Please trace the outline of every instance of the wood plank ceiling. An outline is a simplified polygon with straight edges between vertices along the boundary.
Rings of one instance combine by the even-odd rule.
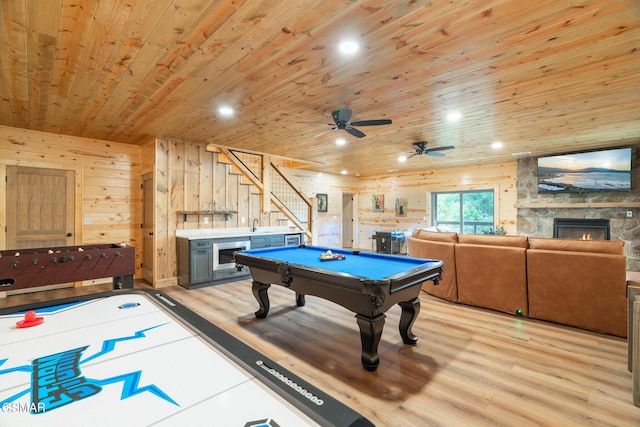
[[[309,169],[366,176],[514,159],[513,153],[530,152],[532,156],[640,144],[640,4],[637,0],[415,1],[314,0],[12,0],[0,2],[0,125],[137,144],[159,137],[216,144],[312,161]],[[331,130],[332,110],[351,108],[354,120],[392,119],[392,125],[359,127],[367,136],[359,139],[342,130]],[[454,145],[445,157],[417,156],[399,164],[398,155],[410,153],[414,141],[428,141],[430,147]],[[360,42],[360,50],[349,58],[339,54],[337,44],[350,36]],[[217,108],[227,104],[236,110],[231,118],[220,117]],[[459,122],[449,122],[445,117],[454,110],[463,114]],[[336,136],[346,138],[345,146],[335,146]],[[493,141],[503,141],[503,149],[490,148]]]

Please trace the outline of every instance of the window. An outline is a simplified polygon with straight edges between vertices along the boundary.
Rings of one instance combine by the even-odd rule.
[[[468,234],[480,234],[492,232],[494,228],[494,190],[478,190],[476,191],[448,192],[438,192],[432,193],[431,200],[434,226],[447,226],[453,231]]]

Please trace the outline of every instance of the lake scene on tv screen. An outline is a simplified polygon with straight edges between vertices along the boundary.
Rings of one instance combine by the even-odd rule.
[[[583,153],[578,153],[538,158],[538,191],[549,193],[574,192],[605,191],[627,191],[631,189],[631,148],[620,149]]]

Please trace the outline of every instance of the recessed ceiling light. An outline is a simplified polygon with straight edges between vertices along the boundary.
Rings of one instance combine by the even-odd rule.
[[[448,113],[446,117],[449,122],[456,122],[462,119],[462,113],[458,111],[452,111]]]
[[[347,40],[340,43],[338,47],[340,52],[346,55],[352,55],[356,53],[359,49],[359,44],[355,41],[351,40]]]
[[[492,148],[495,149],[500,149],[504,147],[504,146],[503,142],[499,141],[494,141],[491,145]]]
[[[407,156],[405,155],[401,155],[398,157],[398,161],[402,163],[407,161]]]
[[[229,117],[233,116],[234,112],[234,109],[231,107],[226,105],[224,106],[219,107],[218,111],[221,115],[225,117]]]
[[[344,138],[338,138],[335,140],[335,144],[338,146],[344,146],[346,143],[346,139]]]
[[[347,174],[347,170],[343,170],[342,169],[341,174],[346,175]]]

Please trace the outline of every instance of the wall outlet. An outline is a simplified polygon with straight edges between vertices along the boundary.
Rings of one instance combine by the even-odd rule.
[[[631,211],[626,211],[626,216],[627,218],[631,218],[633,216],[633,212]]]
[[[204,218],[204,224],[208,224],[209,222],[209,218],[210,217],[206,216]]]

